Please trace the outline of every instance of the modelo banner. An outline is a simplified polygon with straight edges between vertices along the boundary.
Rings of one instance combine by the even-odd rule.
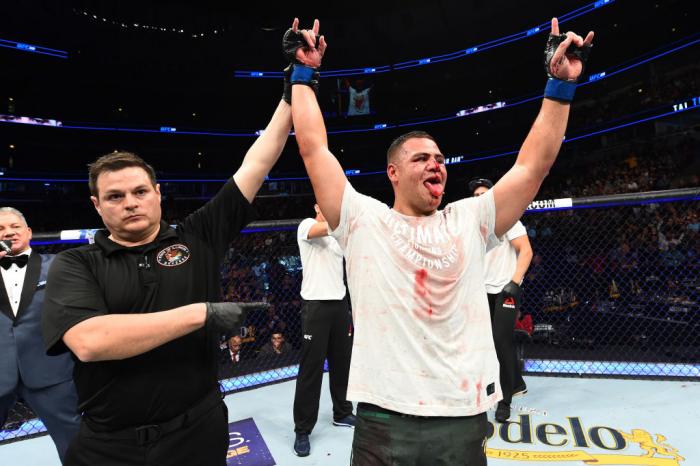
[[[604,426],[586,426],[581,417],[567,417],[561,422],[537,422],[539,417],[529,414],[521,414],[512,417],[512,421],[495,426],[489,422],[488,443],[486,453],[489,458],[511,461],[518,464],[533,462],[540,465],[548,463],[579,465],[621,465],[680,466],[680,462],[685,460],[679,453],[677,449],[671,446],[664,435],[639,428],[632,428],[625,430]],[[506,444],[506,448],[498,448]]]

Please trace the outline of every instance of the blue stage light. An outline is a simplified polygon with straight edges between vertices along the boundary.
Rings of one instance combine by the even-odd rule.
[[[0,47],[8,48],[28,52],[56,57],[66,59],[68,58],[68,52],[63,50],[54,49],[46,47],[14,41],[12,40],[0,39]]]
[[[543,97],[541,93],[533,93],[528,95],[453,112],[446,115],[377,124],[356,128],[337,129],[329,128],[327,134],[339,134],[374,131],[400,127],[416,126],[452,120],[474,114],[508,107],[512,107],[539,100]],[[589,80],[579,83],[577,87],[582,87],[611,77],[681,50],[700,44],[700,33],[696,33],[673,42],[648,53],[626,61],[618,66],[592,74]],[[95,124],[60,122],[56,126],[68,129],[100,131],[110,131],[152,133],[167,133],[185,135],[195,135],[229,137],[258,137],[258,130],[253,130],[242,132],[235,132],[204,130],[164,130],[167,126],[155,128],[138,128],[118,127],[96,123]],[[6,123],[23,124],[28,117],[18,119],[14,117],[8,118],[0,114],[0,123]],[[357,73],[365,73],[360,68]],[[55,120],[44,120],[50,122]]]

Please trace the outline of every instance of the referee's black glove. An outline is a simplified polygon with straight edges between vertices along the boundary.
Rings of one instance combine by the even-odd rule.
[[[504,304],[509,297],[514,301],[512,303],[517,310],[520,307],[522,295],[522,290],[520,286],[513,281],[511,281],[505,285],[501,292],[504,302]]]
[[[220,302],[216,303],[206,302],[206,326],[214,329],[223,333],[237,329],[242,325],[249,310],[254,309],[263,309],[269,307],[269,304],[264,302],[253,302],[249,303],[237,302]]]
[[[284,69],[283,76],[284,76],[283,95],[282,97],[284,101],[291,105],[292,87],[292,81],[291,83],[293,68],[296,65],[292,63],[288,67]],[[319,83],[320,75],[318,71],[315,71],[308,82],[295,81],[295,83],[300,83],[309,85],[314,91],[317,97],[319,92]]]

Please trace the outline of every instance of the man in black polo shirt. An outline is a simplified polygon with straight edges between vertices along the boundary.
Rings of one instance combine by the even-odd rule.
[[[220,300],[220,262],[231,240],[254,216],[250,203],[282,151],[291,127],[290,105],[281,101],[267,128],[247,152],[240,168],[214,198],[173,229],[161,219],[160,192],[153,169],[135,154],[121,152],[106,155],[90,165],[91,198],[107,229],[96,233],[95,243],[60,253],[49,272],[43,320],[44,338],[49,355],[71,350],[76,360],[74,376],[79,397],[79,411],[83,413],[80,432],[66,453],[65,465],[206,465],[225,465],[228,446],[227,411],[218,389],[217,372],[219,331],[242,320],[242,307],[231,303],[210,303]]]

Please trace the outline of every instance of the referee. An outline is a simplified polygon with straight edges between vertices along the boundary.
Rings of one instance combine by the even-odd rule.
[[[496,422],[504,423],[510,416],[510,404],[513,395],[519,395],[527,392],[513,342],[513,331],[517,314],[521,306],[522,296],[521,284],[534,254],[525,228],[518,220],[507,232],[499,245],[487,252],[485,259],[485,282],[492,323],[492,329],[495,347],[500,366],[500,382],[504,398],[498,403],[495,415]],[[493,183],[486,178],[470,180],[468,187],[473,196],[480,196],[493,187]]]
[[[220,264],[232,240],[255,215],[251,202],[283,150],[291,125],[290,105],[281,100],[266,129],[247,152],[240,167],[212,199],[173,228],[162,219],[160,188],[153,168],[134,153],[116,152],[103,156],[90,165],[89,180],[92,202],[107,228],[97,231],[94,243],[58,253],[48,274],[43,316],[43,337],[48,354],[71,353],[75,362],[74,377],[82,420],[79,432],[66,452],[65,466],[173,466],[190,465],[225,466],[229,443],[227,407],[222,400],[217,378],[220,335],[240,326],[246,305],[220,302]]]
[[[315,203],[316,217],[303,220],[299,226],[297,236],[303,270],[301,293],[304,302],[302,308],[302,329],[303,335],[301,359],[295,394],[294,407],[295,436],[294,453],[298,456],[308,456],[310,452],[309,436],[317,420],[323,372],[324,360],[328,359],[330,390],[333,406],[333,424],[339,426],[354,427],[355,421],[352,404],[346,398],[352,341],[352,321],[343,276],[343,253],[336,240],[328,235],[328,224]]]

